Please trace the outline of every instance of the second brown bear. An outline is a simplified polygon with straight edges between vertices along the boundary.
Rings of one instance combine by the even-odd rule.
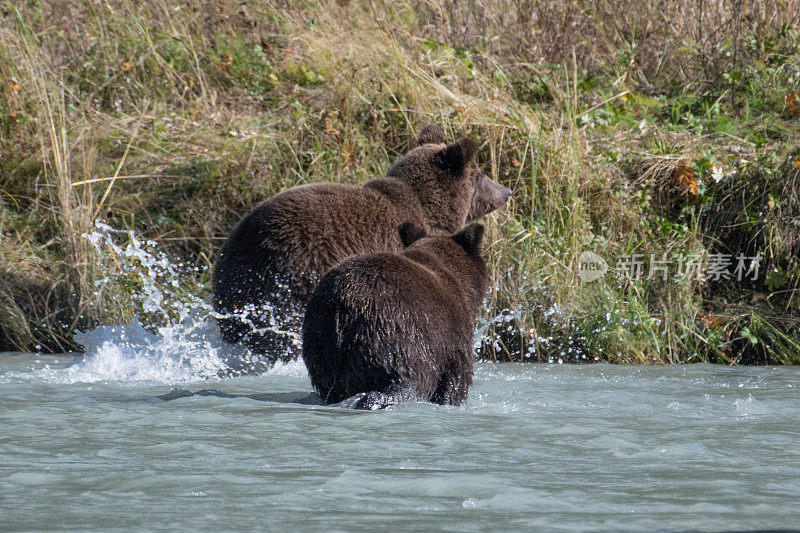
[[[450,405],[460,405],[466,401],[474,370],[473,337],[476,317],[485,293],[487,282],[486,264],[480,252],[484,228],[476,223],[453,235],[428,237],[423,229],[411,223],[403,223],[398,230],[405,248],[401,253],[384,252],[356,256],[345,261],[325,274],[309,300],[303,327],[303,357],[313,385],[326,403],[336,403],[359,393],[367,393],[356,402],[355,408],[378,409],[406,400],[418,400]]]

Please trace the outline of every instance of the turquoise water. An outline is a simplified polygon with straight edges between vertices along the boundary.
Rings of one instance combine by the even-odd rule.
[[[154,354],[152,345],[133,354],[107,331],[86,360],[68,367],[72,357],[0,353],[0,531],[69,529],[88,530],[347,530],[384,528],[394,530],[712,530],[790,528],[800,524],[800,368],[731,368],[703,365],[664,367],[589,365],[480,364],[468,404],[459,408],[410,403],[381,412],[358,412],[343,407],[304,404],[312,390],[302,364],[282,366],[264,375],[223,379],[204,377],[206,365],[193,366],[176,355],[172,367]],[[187,395],[205,389],[217,389],[218,395]]]

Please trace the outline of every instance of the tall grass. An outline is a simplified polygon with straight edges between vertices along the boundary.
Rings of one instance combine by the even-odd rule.
[[[782,310],[751,304],[751,313],[723,313],[722,299],[743,301],[770,288],[675,279],[627,281],[609,275],[595,283],[580,282],[578,257],[590,249],[611,263],[633,252],[656,257],[719,251],[725,231],[780,195],[766,177],[791,171],[794,118],[788,99],[800,79],[797,41],[798,1],[571,2],[475,0],[329,1],[171,2],[99,2],[3,4],[0,31],[0,197],[2,236],[0,243],[0,348],[67,350],[73,329],[129,318],[135,311],[123,278],[96,295],[96,280],[108,271],[82,236],[97,218],[156,240],[171,253],[207,269],[232,225],[259,201],[286,187],[316,181],[359,183],[381,173],[413,143],[414,134],[426,123],[438,123],[451,138],[469,134],[483,143],[478,160],[487,173],[515,190],[510,207],[489,217],[489,257],[494,282],[485,311],[485,339],[479,355],[488,359],[660,363],[705,360],[727,362],[780,362],[798,361],[766,346],[797,346],[791,318],[798,311],[790,220],[797,214],[791,201],[775,207],[760,224],[759,243],[789,284],[771,285]],[[753,185],[751,200],[734,209],[727,200],[743,187],[713,182],[712,167]],[[207,290],[207,271],[185,281],[185,290]],[[693,193],[684,185],[690,178],[700,185]],[[744,328],[757,342],[742,343]],[[716,223],[709,213],[727,213]]]

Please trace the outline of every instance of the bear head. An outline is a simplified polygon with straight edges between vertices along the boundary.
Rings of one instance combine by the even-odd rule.
[[[471,224],[452,235],[444,236],[429,236],[425,229],[411,222],[405,222],[398,227],[398,232],[404,247],[413,255],[417,252],[425,254],[432,252],[437,258],[442,266],[453,274],[452,279],[458,280],[469,301],[469,305],[477,307],[481,304],[486,289],[487,277],[487,268],[486,263],[482,256],[482,246],[484,234],[484,227],[476,223]]]
[[[504,205],[511,194],[511,190],[491,180],[478,168],[475,158],[478,146],[471,138],[465,138],[448,145],[440,128],[431,124],[421,130],[417,140],[419,145],[394,164],[386,176],[397,178],[408,184],[416,193],[430,228],[437,233],[452,233],[469,221],[474,220]]]

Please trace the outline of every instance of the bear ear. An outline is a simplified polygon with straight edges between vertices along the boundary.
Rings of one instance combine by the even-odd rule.
[[[463,174],[464,170],[467,166],[474,158],[478,147],[475,141],[469,138],[464,138],[449,146],[434,155],[434,164],[440,168],[455,176],[459,176]]]
[[[484,227],[479,224],[475,223],[466,227],[454,235],[452,239],[464,249],[468,255],[472,256],[476,255],[480,255],[484,232]]]
[[[431,143],[436,144],[445,144],[445,139],[442,131],[438,126],[431,124],[424,127],[419,133],[417,140],[419,145],[427,144]]]
[[[425,229],[411,222],[405,222],[398,226],[398,230],[403,246],[407,247],[422,238],[427,236],[427,233]]]

